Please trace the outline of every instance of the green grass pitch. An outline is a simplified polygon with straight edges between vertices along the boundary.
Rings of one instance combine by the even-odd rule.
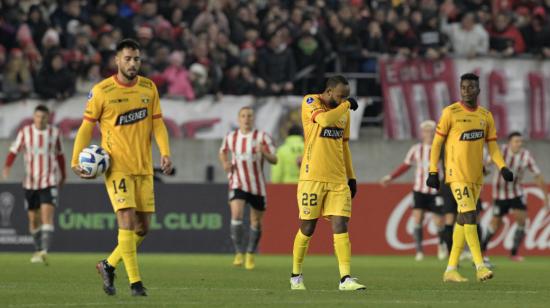
[[[109,297],[102,292],[100,279],[95,269],[95,264],[104,254],[51,253],[49,266],[28,263],[30,254],[12,253],[0,253],[0,307],[219,307],[223,306],[244,307],[356,307],[539,307],[550,307],[550,258],[531,257],[522,263],[513,263],[504,258],[495,258],[495,279],[485,283],[443,284],[440,279],[446,263],[429,258],[422,262],[415,262],[412,256],[403,257],[359,256],[352,257],[352,269],[354,274],[367,284],[367,291],[349,292],[337,292],[338,276],[335,256],[307,256],[304,269],[305,280],[308,290],[304,292],[290,291],[288,282],[291,264],[291,256],[257,256],[257,269],[250,271],[231,267],[232,256],[226,255],[162,254],[140,254],[139,260],[145,285],[148,289],[149,296],[145,298],[131,298],[126,275],[122,267],[117,270],[117,296]],[[468,262],[463,262],[461,272],[470,279],[474,280],[474,270]]]

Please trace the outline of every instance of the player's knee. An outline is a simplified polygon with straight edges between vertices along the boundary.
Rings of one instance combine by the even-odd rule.
[[[333,233],[336,234],[346,233],[348,230],[348,225],[347,220],[343,219],[333,219],[332,224]]]
[[[470,212],[459,213],[457,217],[457,221],[459,225],[470,224],[477,224],[477,215],[476,211],[468,211]]]
[[[312,236],[315,230],[317,220],[303,220],[300,227],[301,232],[306,236]]]

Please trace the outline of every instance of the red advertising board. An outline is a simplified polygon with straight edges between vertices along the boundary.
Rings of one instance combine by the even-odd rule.
[[[412,202],[411,184],[394,184],[384,188],[377,184],[360,184],[356,198],[353,201],[353,209],[350,227],[353,254],[377,254],[381,255],[394,254],[412,254],[414,250],[414,242],[412,236],[413,223],[410,217]],[[265,221],[261,249],[262,253],[291,254],[293,240],[299,225],[295,185],[268,185],[268,210]],[[526,235],[520,251],[523,255],[550,255],[550,212],[543,207],[542,192],[536,187],[528,186],[525,190],[527,200],[529,217]],[[489,255],[506,255],[511,246],[516,225],[507,216],[503,226],[490,244]],[[328,254],[333,252],[332,236],[329,222],[324,220],[319,222],[308,252],[318,254]],[[428,214],[424,221],[424,241],[425,251],[429,254],[435,254],[437,242],[437,228]],[[482,193],[483,204],[485,209],[482,215],[482,227],[487,226],[492,215],[491,186],[486,184]]]

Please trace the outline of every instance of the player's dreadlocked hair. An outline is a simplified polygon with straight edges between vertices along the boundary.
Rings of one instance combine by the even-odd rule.
[[[328,79],[326,83],[326,88],[334,88],[339,84],[347,85],[349,84],[347,80],[344,76],[340,75],[336,75],[329,78]]]
[[[479,78],[476,74],[472,73],[465,73],[467,74],[463,74],[460,79],[462,81],[466,80],[470,80],[474,81],[479,82]]]
[[[134,50],[141,50],[141,47],[139,43],[133,39],[123,39],[117,43],[116,50],[117,53],[121,51],[126,48],[128,48]]]

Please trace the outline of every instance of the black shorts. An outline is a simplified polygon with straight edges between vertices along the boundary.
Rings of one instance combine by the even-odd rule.
[[[45,204],[46,203],[51,204],[55,207],[57,207],[58,191],[57,187],[48,187],[48,188],[36,190],[30,190],[26,189],[24,190],[25,196],[25,210],[35,210],[40,209],[41,204]]]
[[[456,200],[455,200],[449,185],[447,184],[443,184],[440,189],[440,194],[443,199],[443,204],[442,213],[445,214],[457,214],[457,205]],[[481,199],[478,199],[476,207],[477,211],[477,213],[479,213],[483,210],[482,205]]]
[[[501,217],[505,216],[509,213],[510,209],[527,210],[527,208],[521,197],[517,197],[512,199],[496,200],[494,202],[493,212],[493,216]]]
[[[437,205],[436,200],[436,195],[427,194],[419,192],[413,191],[413,198],[414,200],[413,209],[420,209],[434,213],[440,215],[442,214],[442,207]]]
[[[233,189],[235,190],[230,190],[229,195],[229,201],[236,200],[234,199],[243,200],[253,208],[259,211],[264,211],[266,210],[266,206],[265,197],[259,195],[255,195],[244,191],[239,189]]]

